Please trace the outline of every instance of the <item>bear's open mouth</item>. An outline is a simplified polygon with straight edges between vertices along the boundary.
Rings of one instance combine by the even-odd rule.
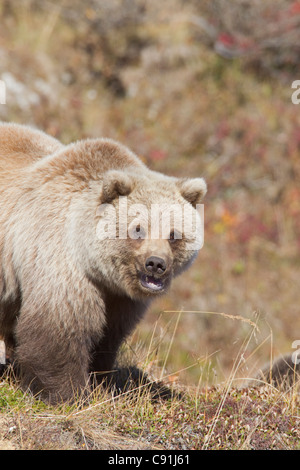
[[[164,284],[162,280],[149,275],[143,274],[140,278],[142,286],[150,290],[155,291],[159,291],[163,289],[164,288]]]

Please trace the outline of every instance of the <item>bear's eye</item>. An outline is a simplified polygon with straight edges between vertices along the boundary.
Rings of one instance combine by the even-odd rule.
[[[131,225],[129,232],[129,234],[130,238],[135,239],[142,239],[146,238],[146,233],[143,227],[139,224],[136,225],[132,226]]]
[[[136,234],[136,238],[137,238],[140,239],[138,238],[144,239],[146,237],[146,233],[143,227],[140,226],[142,225],[137,225],[135,229]]]
[[[170,243],[172,243],[182,238],[181,234],[175,230],[171,230],[170,234],[169,235],[169,239]]]
[[[134,231],[135,229],[136,238],[143,238],[144,232],[141,226],[140,225],[139,223],[138,226],[137,224],[135,228]]]

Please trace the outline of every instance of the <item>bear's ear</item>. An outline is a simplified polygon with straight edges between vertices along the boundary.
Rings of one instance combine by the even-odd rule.
[[[120,196],[127,196],[132,190],[132,182],[129,176],[124,172],[116,170],[113,170],[106,172],[103,178],[103,183],[101,199],[101,203],[109,203],[114,199]]]
[[[181,193],[182,197],[192,204],[195,207],[202,200],[205,195],[207,191],[207,187],[204,178],[191,178],[189,179],[182,179],[178,180],[177,184]]]

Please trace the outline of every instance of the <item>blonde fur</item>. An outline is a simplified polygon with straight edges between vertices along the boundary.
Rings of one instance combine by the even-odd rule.
[[[97,373],[100,379],[113,368],[119,346],[143,315],[152,298],[166,291],[173,277],[189,266],[197,253],[188,251],[183,239],[171,246],[168,240],[135,240],[129,239],[99,240],[95,234],[99,220],[98,207],[104,203],[111,203],[118,210],[119,196],[128,197],[128,204],[161,202],[188,203],[195,205],[205,193],[206,187],[203,179],[180,180],[151,171],[126,147],[109,139],[89,139],[64,146],[60,142],[38,130],[15,124],[0,124],[0,335],[12,353],[23,386],[53,402],[71,400],[75,394],[88,393],[90,385],[90,373]],[[164,272],[150,278],[163,287],[157,292],[140,283],[148,268],[144,264],[154,257],[164,260]]]

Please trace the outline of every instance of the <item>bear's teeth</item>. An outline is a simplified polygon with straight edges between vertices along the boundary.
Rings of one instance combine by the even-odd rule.
[[[162,281],[151,276],[143,276],[142,281],[142,285],[152,290],[161,290],[163,287],[163,283]]]

